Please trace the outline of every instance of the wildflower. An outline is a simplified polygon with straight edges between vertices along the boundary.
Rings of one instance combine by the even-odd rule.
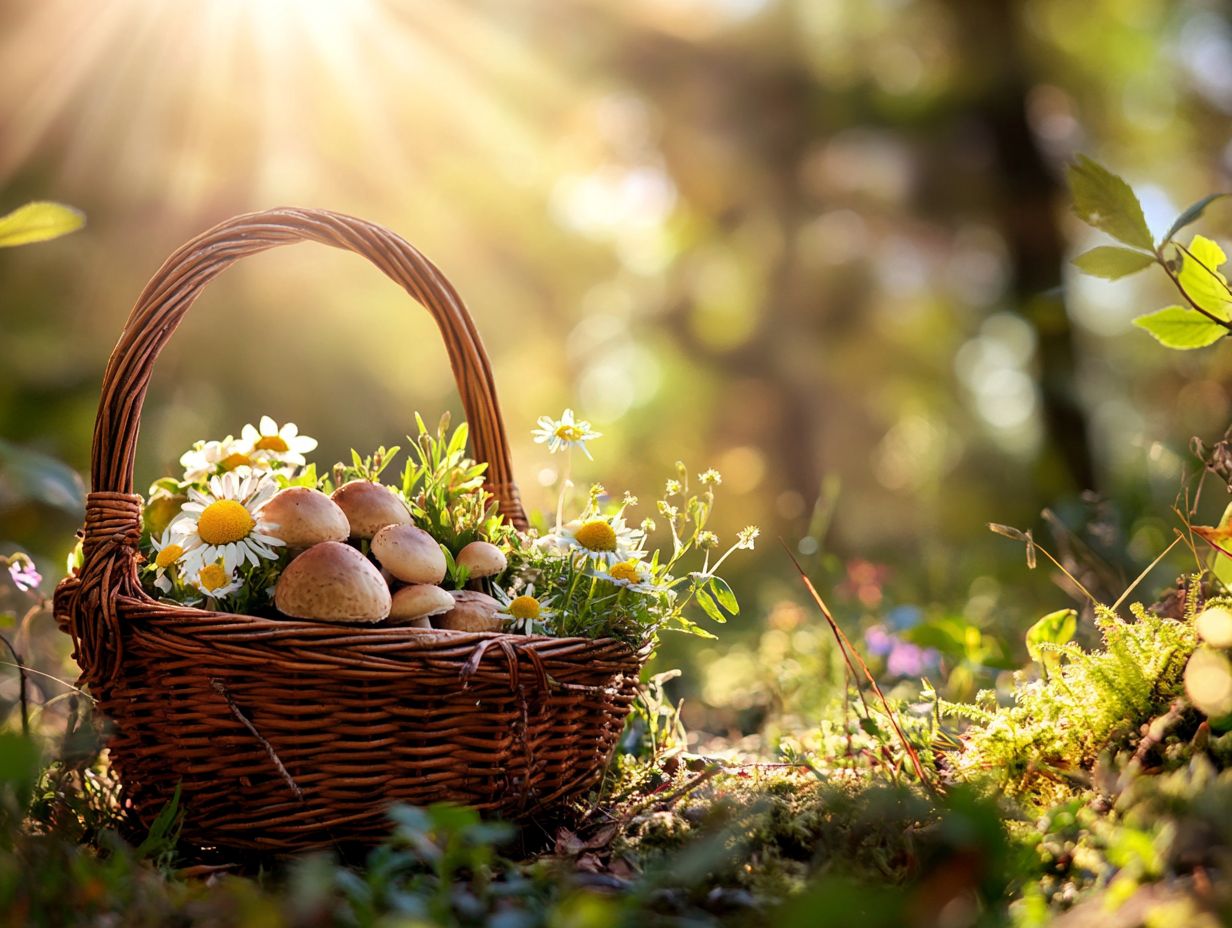
[[[593,460],[585,442],[601,437],[601,433],[595,431],[587,420],[575,420],[573,410],[565,409],[560,419],[555,420],[548,416],[541,416],[538,421],[538,428],[531,432],[536,443],[547,444],[549,452],[554,453],[574,447],[580,447],[589,460]]]
[[[221,563],[216,562],[205,565],[198,570],[192,584],[210,598],[221,599],[239,590],[242,584],[239,578]]]
[[[498,615],[510,618],[514,628],[526,634],[532,634],[543,630],[543,624],[554,617],[556,611],[552,608],[553,600],[547,596],[541,599],[536,597],[534,584],[530,584],[515,595],[512,591],[495,587],[494,592],[502,607]]]
[[[887,675],[898,677],[919,676],[938,663],[940,655],[935,649],[921,647],[906,641],[888,631],[884,625],[875,625],[864,631],[864,640],[870,654],[885,658]]]
[[[721,475],[715,468],[710,468],[698,475],[698,479],[701,484],[705,486],[715,485],[714,486],[720,485],[722,481]]]
[[[679,495],[682,491],[682,485],[680,481],[675,479],[667,479],[665,487],[665,497],[670,498]]]
[[[755,539],[760,536],[760,531],[758,527],[754,525],[747,526],[738,533],[737,549],[743,549],[752,550],[755,545]]]
[[[184,550],[184,570],[191,575],[201,570],[203,565],[221,560],[226,571],[232,572],[246,560],[255,566],[262,559],[274,560],[278,556],[272,549],[285,543],[265,533],[262,529],[277,527],[260,522],[258,510],[278,489],[277,483],[270,477],[258,474],[240,475],[229,473],[211,478],[206,493],[189,489],[189,502],[182,507],[183,517],[170,526]]]
[[[652,571],[649,564],[644,561],[630,559],[613,564],[608,567],[606,572],[594,575],[616,586],[639,593],[650,594],[661,592],[664,588],[654,583]]]
[[[575,521],[563,527],[556,537],[559,547],[581,551],[594,560],[610,564],[644,556],[641,545],[645,537],[640,531],[627,526],[620,515],[609,518],[598,517]]]
[[[151,539],[156,555],[153,561],[153,565],[156,577],[154,584],[156,588],[165,593],[170,593],[173,585],[168,572],[174,569],[185,553],[184,547],[176,541],[171,528],[167,527],[159,539]]]
[[[645,517],[640,524],[640,528],[644,535],[648,535],[652,533],[657,529],[657,525],[653,519],[649,517]]]
[[[42,581],[42,576],[37,570],[34,563],[28,556],[19,553],[10,558],[9,569],[10,577],[18,589],[23,592],[27,592],[36,588]]]
[[[305,454],[314,450],[318,444],[316,439],[298,434],[298,427],[293,423],[287,423],[280,428],[270,416],[261,416],[258,429],[250,424],[245,425],[241,433],[241,438],[247,448],[249,456],[255,461],[266,461],[285,466],[301,467],[306,464]]]
[[[720,541],[718,536],[713,531],[705,530],[698,533],[696,541],[698,547],[703,550],[712,550],[718,547]]]
[[[180,463],[184,469],[184,481],[190,483],[200,483],[222,471],[232,471],[242,466],[251,466],[252,460],[247,451],[234,437],[230,435],[220,441],[198,441],[180,457]]]

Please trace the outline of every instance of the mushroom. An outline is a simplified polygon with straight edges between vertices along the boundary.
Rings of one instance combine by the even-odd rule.
[[[407,627],[431,628],[429,617],[441,615],[453,609],[455,605],[454,599],[448,592],[437,586],[426,584],[405,586],[394,593],[389,618],[390,624]]]
[[[408,525],[412,523],[412,517],[405,504],[392,490],[380,484],[362,480],[355,480],[338,487],[330,497],[343,511],[349,523],[349,534],[351,538],[372,539],[381,528],[390,525]]]
[[[383,568],[398,580],[415,584],[435,584],[443,581],[447,570],[446,559],[438,543],[425,531],[414,526],[402,524],[385,526],[372,537],[371,551]]]
[[[1196,630],[1199,636],[1204,642],[1213,647],[1225,649],[1232,648],[1232,610],[1226,607],[1217,605],[1206,608],[1196,617],[1195,624]]]
[[[469,578],[475,579],[493,576],[505,570],[507,566],[506,556],[497,546],[485,541],[474,541],[463,547],[457,556],[456,563],[460,566],[467,568]]]
[[[338,541],[328,541],[310,547],[291,562],[280,575],[275,590],[275,605],[280,612],[290,617],[337,622],[377,622],[387,617],[391,607],[391,594],[379,572],[372,563],[355,549]]]
[[[278,492],[268,500],[260,510],[260,517],[268,522],[267,533],[284,541],[288,549],[305,549],[326,541],[345,542],[350,532],[348,520],[343,510],[324,493],[310,487],[288,487]]]
[[[501,607],[499,602],[486,594],[476,591],[460,590],[451,592],[451,596],[454,600],[454,607],[448,612],[433,619],[433,627],[440,629],[477,632],[496,632],[502,629],[504,621],[498,614]]]

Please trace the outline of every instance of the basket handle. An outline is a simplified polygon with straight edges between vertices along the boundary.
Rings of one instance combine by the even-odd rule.
[[[478,461],[488,463],[486,482],[505,516],[517,527],[526,528],[526,518],[512,474],[510,451],[489,361],[472,319],[459,295],[440,270],[405,240],[383,227],[342,214],[316,209],[282,208],[238,216],[223,222],[188,242],[168,258],[144,289],[130,315],[105,371],[94,434],[91,469],[92,490],[102,498],[133,494],[135,456],[141,413],[153,365],[180,322],[206,285],[238,259],[279,246],[310,240],[363,255],[432,313],[444,340],[470,429],[473,452]]]

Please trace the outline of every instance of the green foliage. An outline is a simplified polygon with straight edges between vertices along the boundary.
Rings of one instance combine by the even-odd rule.
[[[1044,650],[1044,645],[1062,646],[1066,644],[1072,639],[1077,628],[1077,612],[1072,609],[1064,609],[1047,614],[1034,624],[1027,632],[1026,643],[1030,657],[1042,665],[1046,672],[1059,664],[1060,656],[1056,650]]]
[[[409,437],[408,457],[402,473],[400,491],[410,508],[416,524],[428,532],[454,555],[473,540],[484,540],[500,544],[514,531],[502,519],[497,501],[483,486],[487,465],[475,461],[467,455],[468,425],[463,421],[450,433],[450,415],[442,415],[434,433],[428,429],[420,415],[416,412],[417,436]]]
[[[1110,280],[1114,280],[1137,273],[1155,263],[1155,257],[1151,254],[1117,246],[1098,246],[1073,259],[1073,263],[1085,273]]]
[[[79,211],[55,202],[35,201],[24,205],[0,217],[0,247],[9,247],[51,240],[78,230],[85,225],[85,215]]]
[[[1153,252],[1154,243],[1138,199],[1131,187],[1124,180],[1085,156],[1080,155],[1069,168],[1068,177],[1073,197],[1073,208],[1077,216],[1090,225],[1135,248]]]
[[[1209,346],[1228,334],[1227,328],[1187,308],[1180,306],[1171,306],[1134,319],[1133,324],[1149,333],[1165,347],[1186,350]]]
[[[1102,749],[1131,735],[1183,691],[1182,673],[1198,641],[1191,624],[1160,617],[1135,604],[1132,608],[1136,621],[1125,621],[1103,606],[1096,609],[1096,623],[1103,637],[1103,650],[1087,651],[1071,643],[1055,643],[1040,639],[1034,644],[1040,654],[1053,656],[1059,666],[1044,679],[1018,679],[1011,706],[995,707],[987,698],[986,715],[964,735],[962,750],[950,754],[949,761],[956,778],[976,782],[1042,807],[1063,797],[1084,781],[1085,773]],[[942,712],[972,716],[959,707],[941,703]]]
[[[1174,305],[1137,317],[1133,322],[1166,347],[1181,350],[1208,347],[1232,332],[1232,289],[1219,269],[1226,261],[1226,255],[1214,241],[1195,234],[1188,248],[1174,239],[1178,231],[1196,221],[1210,204],[1224,195],[1214,194],[1197,201],[1178,216],[1158,246],[1154,244],[1135,193],[1124,180],[1082,155],[1070,168],[1069,177],[1075,213],[1087,223],[1134,247],[1099,246],[1075,258],[1073,263],[1085,273],[1113,280],[1138,272],[1155,262],[1165,271],[1184,300],[1185,305]]]

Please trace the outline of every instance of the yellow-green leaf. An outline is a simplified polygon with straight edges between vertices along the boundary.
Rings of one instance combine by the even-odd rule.
[[[1155,260],[1154,255],[1118,246],[1098,246],[1074,258],[1072,263],[1085,273],[1111,280],[1118,279],[1138,272],[1150,266]]]
[[[1043,662],[1047,653],[1038,648],[1041,643],[1064,645],[1072,639],[1077,627],[1077,612],[1072,609],[1063,609],[1047,614],[1036,622],[1027,632],[1026,641],[1029,654],[1033,660]]]
[[[1193,309],[1177,306],[1171,306],[1153,313],[1136,318],[1133,324],[1145,330],[1167,347],[1184,350],[1204,347],[1212,344],[1228,334],[1228,329],[1210,320]]]
[[[79,211],[57,203],[46,201],[38,201],[25,204],[0,218],[0,247],[8,247],[49,240],[75,231],[85,224],[85,215]]]
[[[1090,159],[1080,155],[1069,168],[1068,177],[1074,200],[1074,211],[1083,221],[1129,245],[1145,250],[1153,250],[1154,243],[1140,204],[1132,189],[1124,180]]]
[[[1200,235],[1195,235],[1187,250],[1180,253],[1181,267],[1177,275],[1179,283],[1185,294],[1199,306],[1222,319],[1232,319],[1232,293],[1229,289],[1226,277],[1217,270],[1227,261],[1225,253],[1217,243]]]

